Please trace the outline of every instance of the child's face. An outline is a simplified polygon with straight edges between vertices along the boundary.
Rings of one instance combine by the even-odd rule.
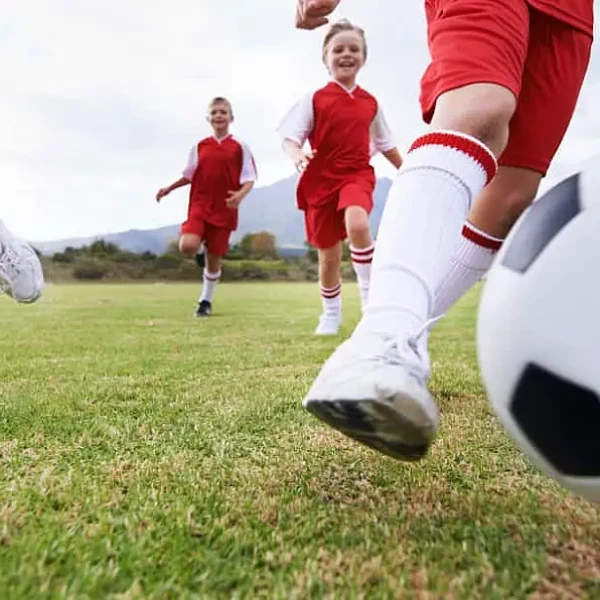
[[[361,35],[356,31],[343,31],[336,34],[328,44],[325,59],[326,66],[334,79],[341,82],[353,81],[365,61],[364,44]]]
[[[224,103],[215,103],[209,107],[207,119],[212,128],[216,131],[221,131],[226,130],[233,119],[229,106]]]

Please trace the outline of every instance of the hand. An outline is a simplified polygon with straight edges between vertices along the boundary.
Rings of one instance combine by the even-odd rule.
[[[237,209],[244,197],[244,194],[239,191],[229,191],[226,200],[226,204],[228,208],[232,209]]]
[[[309,150],[298,149],[297,155],[293,159],[294,164],[299,173],[305,170],[309,163],[314,157],[317,151],[308,149]]]
[[[304,29],[312,30],[328,23],[327,16],[333,12],[341,0],[297,0],[297,6],[295,22],[295,28]]]
[[[156,202],[160,202],[162,198],[170,193],[170,189],[168,188],[162,188],[160,189],[159,189],[156,195]]]

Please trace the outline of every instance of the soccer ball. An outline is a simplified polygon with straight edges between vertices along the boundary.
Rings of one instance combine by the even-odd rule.
[[[496,258],[485,283],[477,320],[477,352],[483,379],[491,405],[511,437],[538,467],[573,492],[593,502],[600,502],[600,198],[600,169],[596,167],[570,176],[540,197],[519,219]]]

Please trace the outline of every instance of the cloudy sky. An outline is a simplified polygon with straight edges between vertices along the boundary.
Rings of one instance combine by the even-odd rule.
[[[16,233],[37,241],[118,231],[131,228],[145,229],[180,222],[184,216],[188,193],[178,189],[159,206],[153,200],[156,190],[178,178],[192,144],[209,133],[204,117],[206,101],[216,94],[230,97],[237,117],[232,131],[251,146],[259,167],[260,185],[267,185],[294,172],[282,154],[274,131],[279,119],[299,96],[323,84],[328,77],[320,61],[321,32],[303,32],[292,29],[294,0],[170,0],[166,2],[142,0],[32,0],[4,3],[0,25],[0,63],[2,67],[2,90],[0,94],[0,216]],[[361,84],[378,97],[402,150],[422,129],[417,101],[419,77],[427,61],[422,2],[391,0],[345,0],[339,13],[366,28],[371,59],[361,75]],[[549,180],[573,169],[577,162],[600,151],[600,55],[596,49],[585,90],[574,121]],[[378,159],[374,162],[379,175],[392,175],[391,169]]]

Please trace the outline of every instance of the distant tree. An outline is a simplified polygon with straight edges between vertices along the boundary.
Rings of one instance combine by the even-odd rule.
[[[107,269],[105,266],[94,263],[91,259],[85,259],[75,267],[73,271],[73,278],[81,280],[100,280],[107,274]]]
[[[255,235],[254,233],[250,233],[243,236],[239,243],[237,244],[239,251],[244,258],[250,258],[252,253],[252,247],[253,239]]]
[[[178,255],[179,253],[179,244],[178,240],[171,240],[168,244],[166,252],[163,254],[170,255]]]
[[[141,254],[141,260],[149,262],[154,261],[157,257],[157,255],[150,251],[146,251]]]
[[[250,248],[251,257],[258,260],[265,259],[277,259],[278,257],[276,245],[276,239],[274,235],[267,231],[261,231],[254,234],[251,239]]]
[[[121,250],[118,245],[107,241],[100,239],[93,242],[87,249],[87,254],[93,256],[105,256],[119,254]]]
[[[65,252],[58,252],[54,254],[51,258],[52,262],[69,264],[75,261],[75,253],[69,253]]]
[[[238,244],[234,244],[229,247],[227,254],[223,257],[229,260],[242,260],[246,258],[243,253]]]

